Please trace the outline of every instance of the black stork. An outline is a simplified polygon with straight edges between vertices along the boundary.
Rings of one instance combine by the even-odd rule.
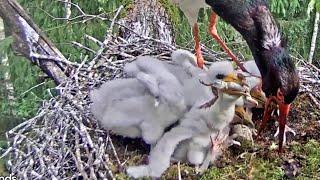
[[[273,110],[272,105],[274,103],[278,105],[280,113],[279,116],[279,152],[282,152],[283,142],[287,118],[290,109],[290,105],[296,97],[299,91],[299,77],[295,66],[289,54],[286,42],[282,36],[278,26],[269,9],[266,0],[204,0],[212,9],[216,13],[223,19],[237,30],[241,34],[248,44],[257,65],[261,74],[262,82],[262,88],[268,99],[260,128],[258,131],[258,136],[265,127],[270,117]]]

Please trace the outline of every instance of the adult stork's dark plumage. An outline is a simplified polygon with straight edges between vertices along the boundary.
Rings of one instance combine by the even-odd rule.
[[[282,151],[283,140],[287,117],[290,109],[290,105],[297,96],[299,89],[299,76],[294,64],[289,55],[285,41],[282,37],[280,31],[276,22],[268,8],[266,0],[206,0],[207,4],[212,7],[213,11],[230,24],[244,37],[250,48],[253,56],[262,76],[262,88],[268,98],[262,123],[258,132],[261,133],[270,117],[272,110],[270,103],[275,102],[278,106],[280,111],[279,120],[279,127],[280,131],[279,136],[279,151]]]

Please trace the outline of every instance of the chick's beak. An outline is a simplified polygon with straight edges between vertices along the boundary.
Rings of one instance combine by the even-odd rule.
[[[257,107],[258,105],[258,101],[257,101],[253,98],[250,96],[246,96],[245,105],[249,107]]]
[[[243,106],[239,106],[237,107],[236,107],[235,111],[235,115],[239,117],[242,121],[243,120],[242,124],[247,125],[250,127],[254,128],[254,123],[253,123],[251,118],[247,112],[244,108]]]
[[[228,82],[233,82],[239,84],[243,86],[243,85],[247,85],[244,81],[244,76],[240,75],[242,74],[229,73],[223,80],[223,81]]]
[[[250,92],[251,97],[255,99],[256,100],[257,100],[259,108],[260,107],[264,107],[264,105],[267,99],[265,95],[262,90],[260,90],[256,88],[252,88]]]
[[[249,95],[246,92],[244,87],[242,86],[248,86],[244,81],[244,80],[243,76],[235,74],[236,73],[231,73],[227,75],[226,75],[223,80],[225,82],[229,83],[231,82],[235,84],[231,85],[230,83],[230,85],[224,92],[231,95],[245,95],[243,96]]]

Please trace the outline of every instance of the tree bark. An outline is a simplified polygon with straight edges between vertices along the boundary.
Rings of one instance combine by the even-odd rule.
[[[62,82],[67,78],[64,72],[64,68],[61,64],[61,61],[66,61],[66,58],[62,54],[47,38],[36,25],[27,14],[19,4],[14,0],[0,0],[0,15],[3,19],[10,30],[14,39],[14,42],[12,46],[14,51],[19,54],[27,58],[33,62],[37,62],[40,68],[50,77],[54,80],[56,84],[60,84]]]
[[[157,0],[135,0],[133,4],[134,6],[131,11],[127,14],[126,18],[122,19],[122,23],[126,28],[121,28],[120,36],[127,40],[127,41],[132,42],[138,41],[142,39],[141,37],[144,37],[156,39],[171,45],[175,44],[174,38],[173,27],[169,17],[166,13],[165,10]]]
[[[312,38],[310,51],[308,61],[311,65],[312,63],[312,62],[314,55],[316,47],[316,42],[318,33],[319,25],[320,17],[320,13],[318,12],[317,11],[315,17],[314,28]]]

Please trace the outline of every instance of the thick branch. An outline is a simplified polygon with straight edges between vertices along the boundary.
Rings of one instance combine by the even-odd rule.
[[[35,55],[41,55],[49,57],[54,57],[61,60],[61,62],[67,61],[60,51],[52,44],[35,24],[32,20],[18,3],[14,0],[0,0],[0,15],[3,19],[8,27],[11,31],[14,41],[13,48],[15,52],[22,55],[27,58],[33,62],[38,62],[39,67],[54,80],[56,84],[59,84],[65,80],[66,78],[63,67],[58,63],[54,61],[46,59],[41,59],[34,56]]]

